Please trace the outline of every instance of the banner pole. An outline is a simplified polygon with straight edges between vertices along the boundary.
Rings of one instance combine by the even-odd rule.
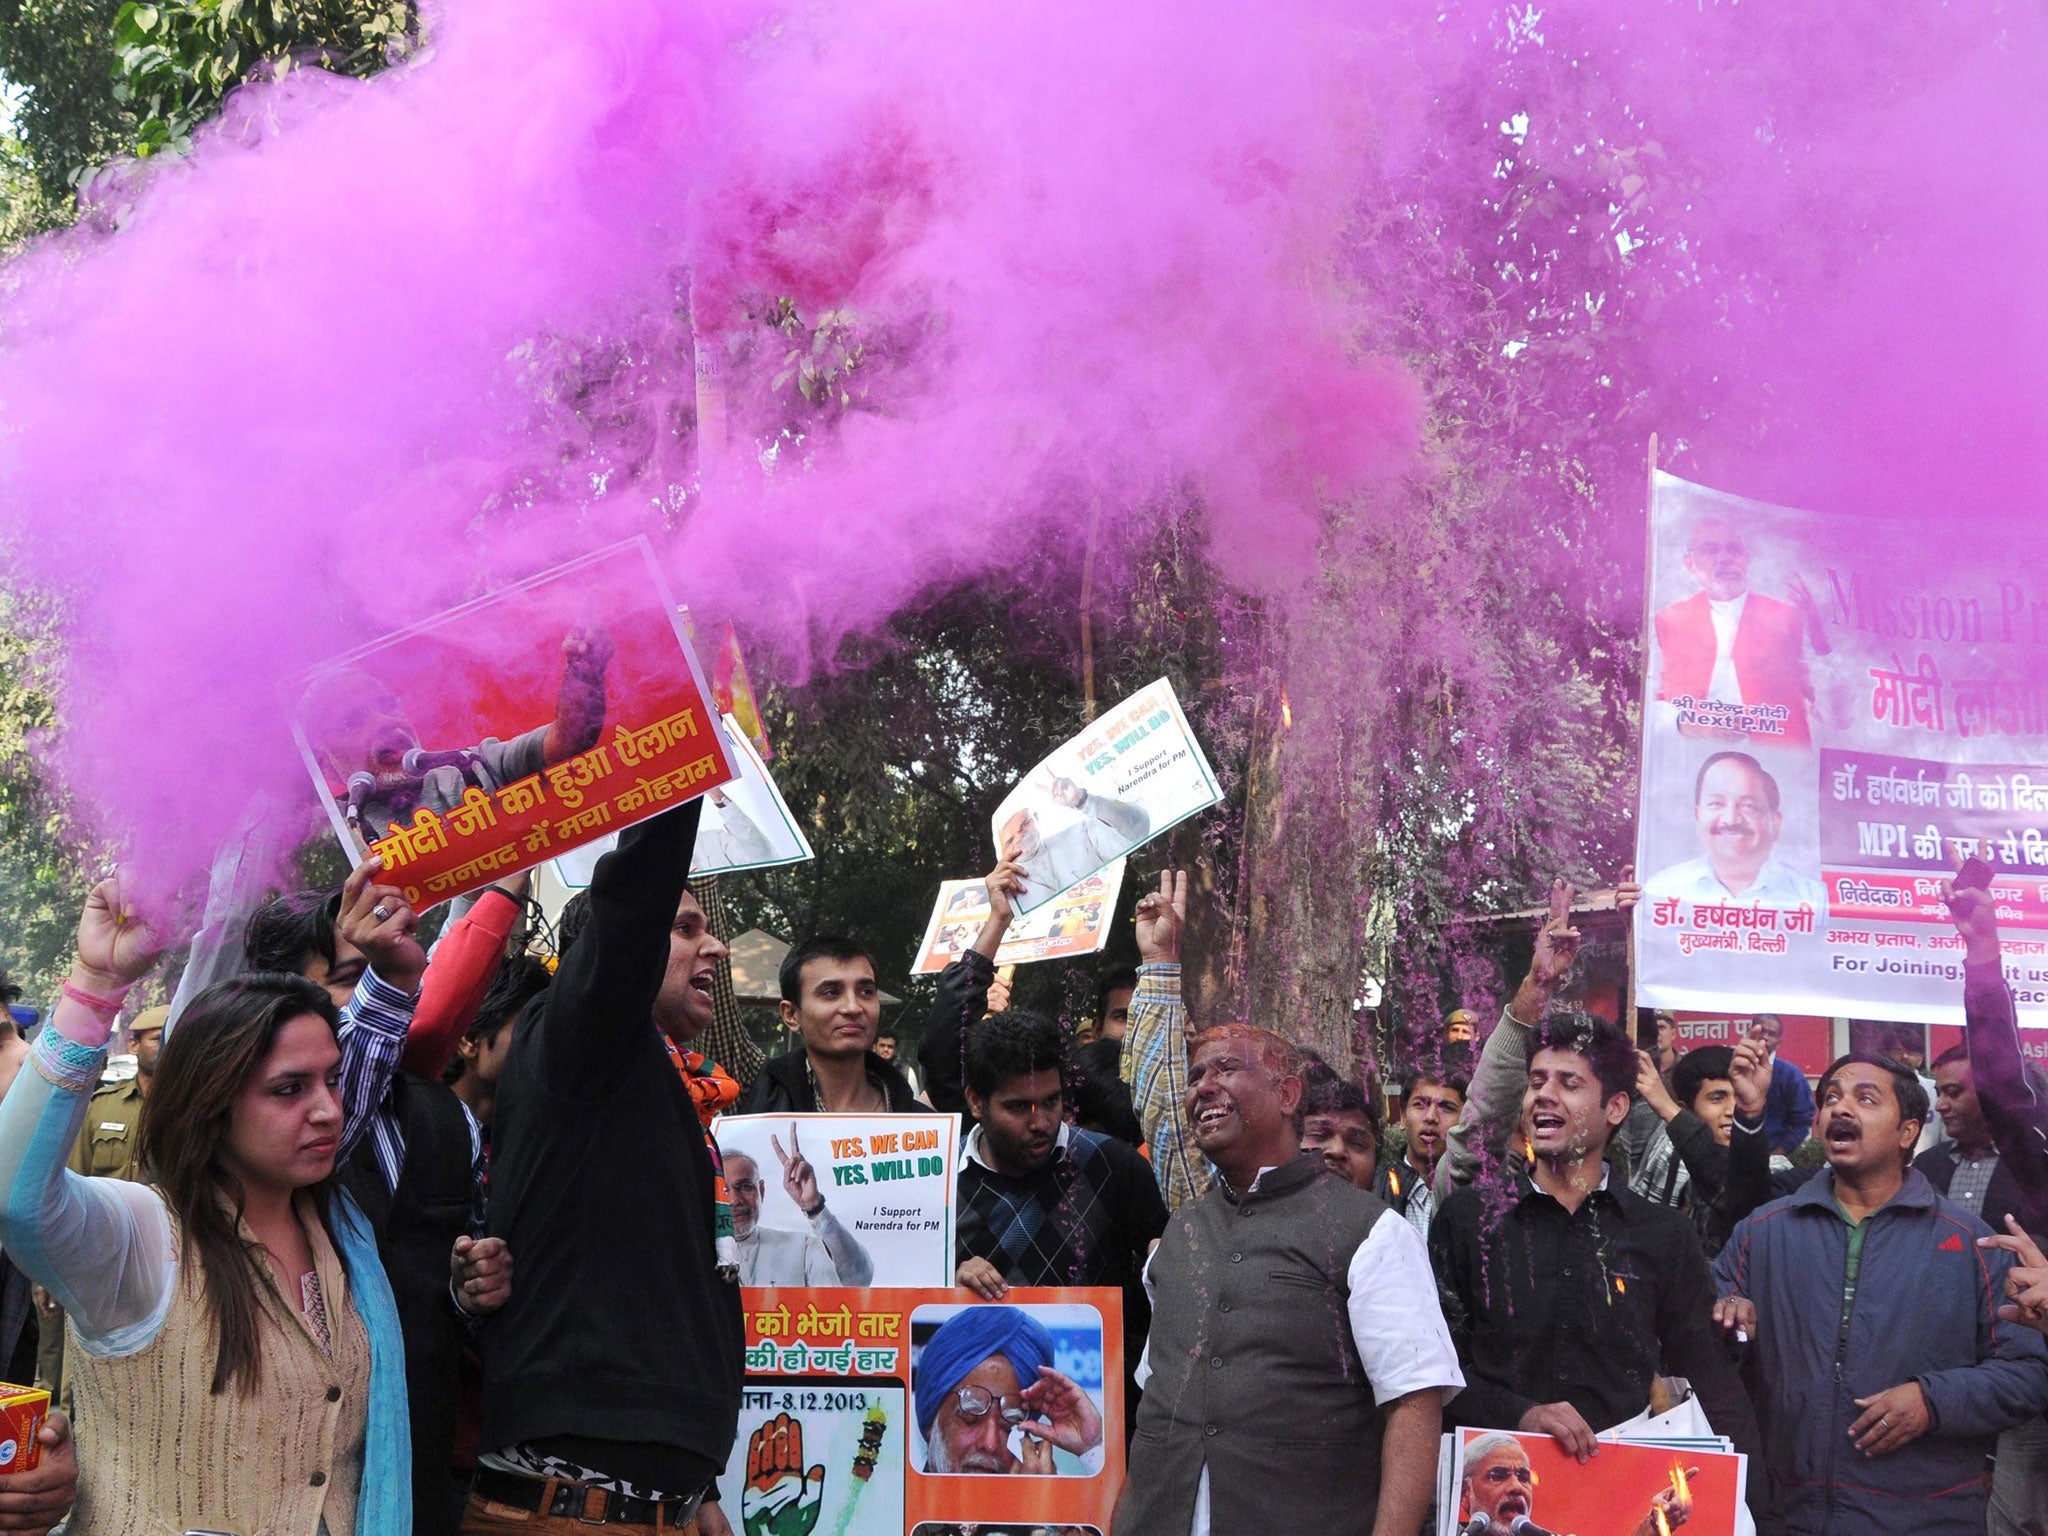
[[[1649,434],[1646,457],[1646,490],[1642,620],[1639,632],[1640,651],[1646,671],[1649,664],[1656,492],[1659,446],[1658,433]],[[1641,1045],[1635,992],[1639,974],[1634,913],[1631,913],[1626,932],[1623,985],[1620,1006],[1625,1015],[1627,1032]],[[1645,676],[1643,714],[1639,717],[1636,746],[1637,841],[1640,845],[1642,792],[1649,686]]]
[[[1080,592],[1080,630],[1084,723],[1092,723],[1097,713],[1094,664],[1092,610],[1094,598],[1094,579],[1101,510],[1100,497],[1091,500]]]

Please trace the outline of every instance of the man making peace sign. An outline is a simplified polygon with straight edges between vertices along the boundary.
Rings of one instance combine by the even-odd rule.
[[[740,1150],[725,1153],[725,1168],[743,1285],[862,1286],[872,1284],[874,1263],[862,1244],[828,1211],[813,1166],[801,1153],[796,1122],[791,1122],[789,1151],[771,1134],[771,1145],[783,1169],[782,1188],[808,1225],[809,1231],[760,1226],[761,1209],[766,1187],[755,1159]]]

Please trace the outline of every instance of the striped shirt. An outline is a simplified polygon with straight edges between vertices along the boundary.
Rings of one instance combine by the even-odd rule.
[[[370,971],[366,971],[348,1005],[343,1009],[339,1033],[345,1123],[336,1165],[344,1161],[366,1132],[371,1136],[374,1159],[388,1190],[396,1192],[406,1156],[405,1134],[389,1093],[417,1002]],[[471,1236],[483,1236],[487,1164],[481,1128],[466,1104],[462,1106],[470,1145],[472,1180]]]
[[[1195,1146],[1185,1113],[1187,1086],[1187,1019],[1180,993],[1180,968],[1177,962],[1141,964],[1130,1005],[1129,1021],[1121,1058],[1121,1071],[1130,1088],[1149,1149],[1153,1170],[1171,1212],[1209,1192],[1212,1182],[1211,1167]]]
[[[375,1158],[389,1185],[395,1189],[404,1157],[403,1136],[384,1100],[404,1047],[416,1000],[377,976],[373,970],[366,970],[348,1004],[342,1009],[338,1037],[341,1054],[341,1092],[345,1120],[336,1157],[337,1165],[345,1162],[366,1131],[373,1136]]]

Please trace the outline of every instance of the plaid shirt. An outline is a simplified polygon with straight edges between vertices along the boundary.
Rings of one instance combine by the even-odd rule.
[[[1185,1117],[1187,1037],[1186,1016],[1180,994],[1180,968],[1177,962],[1140,965],[1121,1057],[1121,1073],[1132,1088],[1134,1103],[1148,1143],[1153,1170],[1171,1212],[1207,1193],[1213,1181],[1210,1166],[1195,1146]]]
[[[1974,1159],[1957,1152],[1953,1175],[1946,1196],[1982,1220],[1984,1213],[1984,1204],[1992,1180],[2000,1165],[2000,1154],[1995,1150],[1987,1150]]]

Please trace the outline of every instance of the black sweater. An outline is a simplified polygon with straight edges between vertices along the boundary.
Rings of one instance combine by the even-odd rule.
[[[615,1465],[592,1468],[639,1480],[662,1476],[661,1447],[682,1451],[669,1465],[725,1465],[734,1440],[744,1371],[740,1289],[716,1272],[713,1168],[697,1111],[651,1020],[699,821],[697,801],[628,829],[593,874],[589,925],[563,961],[554,983],[520,1017],[499,1080],[494,1127],[490,1231],[507,1239],[517,1267],[511,1300],[481,1331],[485,1376],[484,1450],[564,1436],[623,1443]]]

